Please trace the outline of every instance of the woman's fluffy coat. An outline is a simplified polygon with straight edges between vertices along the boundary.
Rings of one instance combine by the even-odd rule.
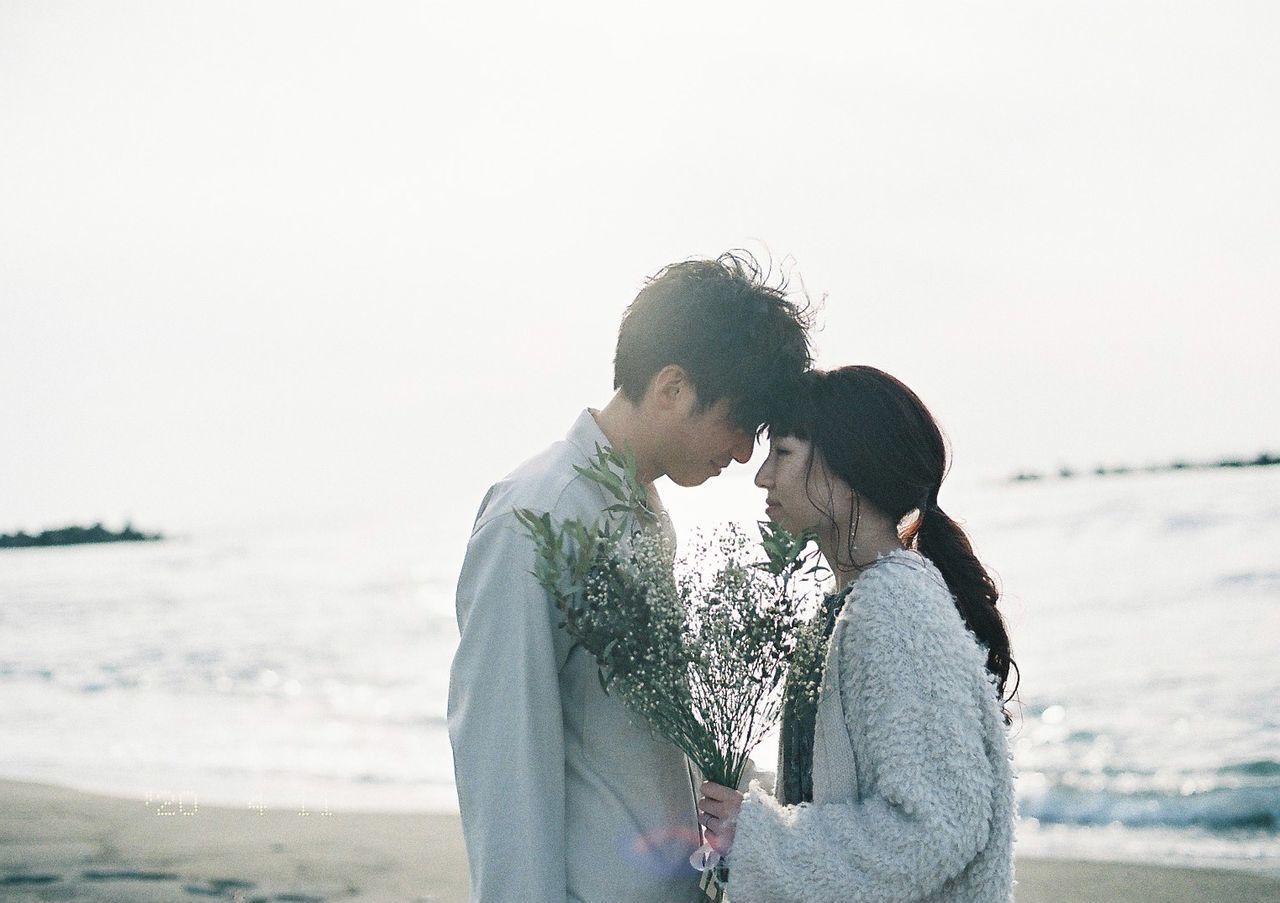
[[[739,815],[731,856],[728,896],[735,903],[787,903],[791,901],[1011,901],[1015,808],[1005,722],[985,652],[965,626],[939,571],[915,552],[896,551],[882,557],[856,580],[837,620],[828,651],[819,700],[813,764],[814,802],[786,807],[753,781]]]

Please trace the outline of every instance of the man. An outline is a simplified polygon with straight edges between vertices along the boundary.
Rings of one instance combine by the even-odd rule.
[[[663,902],[698,899],[698,876],[687,860],[699,843],[695,778],[682,752],[649,732],[619,700],[602,692],[593,659],[559,627],[559,612],[533,576],[534,546],[514,517],[513,508],[550,512],[554,521],[602,519],[610,502],[600,487],[573,469],[590,461],[598,445],[630,449],[665,530],[671,529],[652,483],[662,475],[683,486],[694,486],[751,457],[756,432],[810,362],[805,315],[779,288],[768,287],[751,258],[730,254],[670,265],[649,281],[623,315],[615,359],[614,396],[602,410],[584,410],[563,440],[525,463],[490,489],[480,507],[457,586],[457,612],[461,638],[451,671],[448,718],[474,900],[484,903]]]

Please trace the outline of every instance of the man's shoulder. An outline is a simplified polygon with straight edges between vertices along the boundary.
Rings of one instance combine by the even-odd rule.
[[[576,468],[587,465],[589,459],[578,446],[568,440],[559,440],[521,464],[510,473],[490,487],[478,513],[473,533],[488,523],[518,509],[530,509],[537,512],[550,512],[555,518],[595,517],[602,511],[605,503],[599,488],[595,483],[580,474]]]

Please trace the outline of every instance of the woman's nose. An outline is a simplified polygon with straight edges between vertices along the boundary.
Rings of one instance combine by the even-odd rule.
[[[771,488],[771,473],[767,473],[769,466],[769,460],[768,457],[758,470],[754,478],[754,483],[757,487],[765,489]]]

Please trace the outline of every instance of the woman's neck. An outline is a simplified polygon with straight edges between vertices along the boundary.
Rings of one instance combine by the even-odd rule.
[[[881,555],[904,548],[899,538],[895,527],[864,516],[858,525],[852,547],[852,555],[845,531],[838,529],[819,538],[818,543],[820,552],[836,578],[836,591],[842,591],[868,567],[874,564]]]

